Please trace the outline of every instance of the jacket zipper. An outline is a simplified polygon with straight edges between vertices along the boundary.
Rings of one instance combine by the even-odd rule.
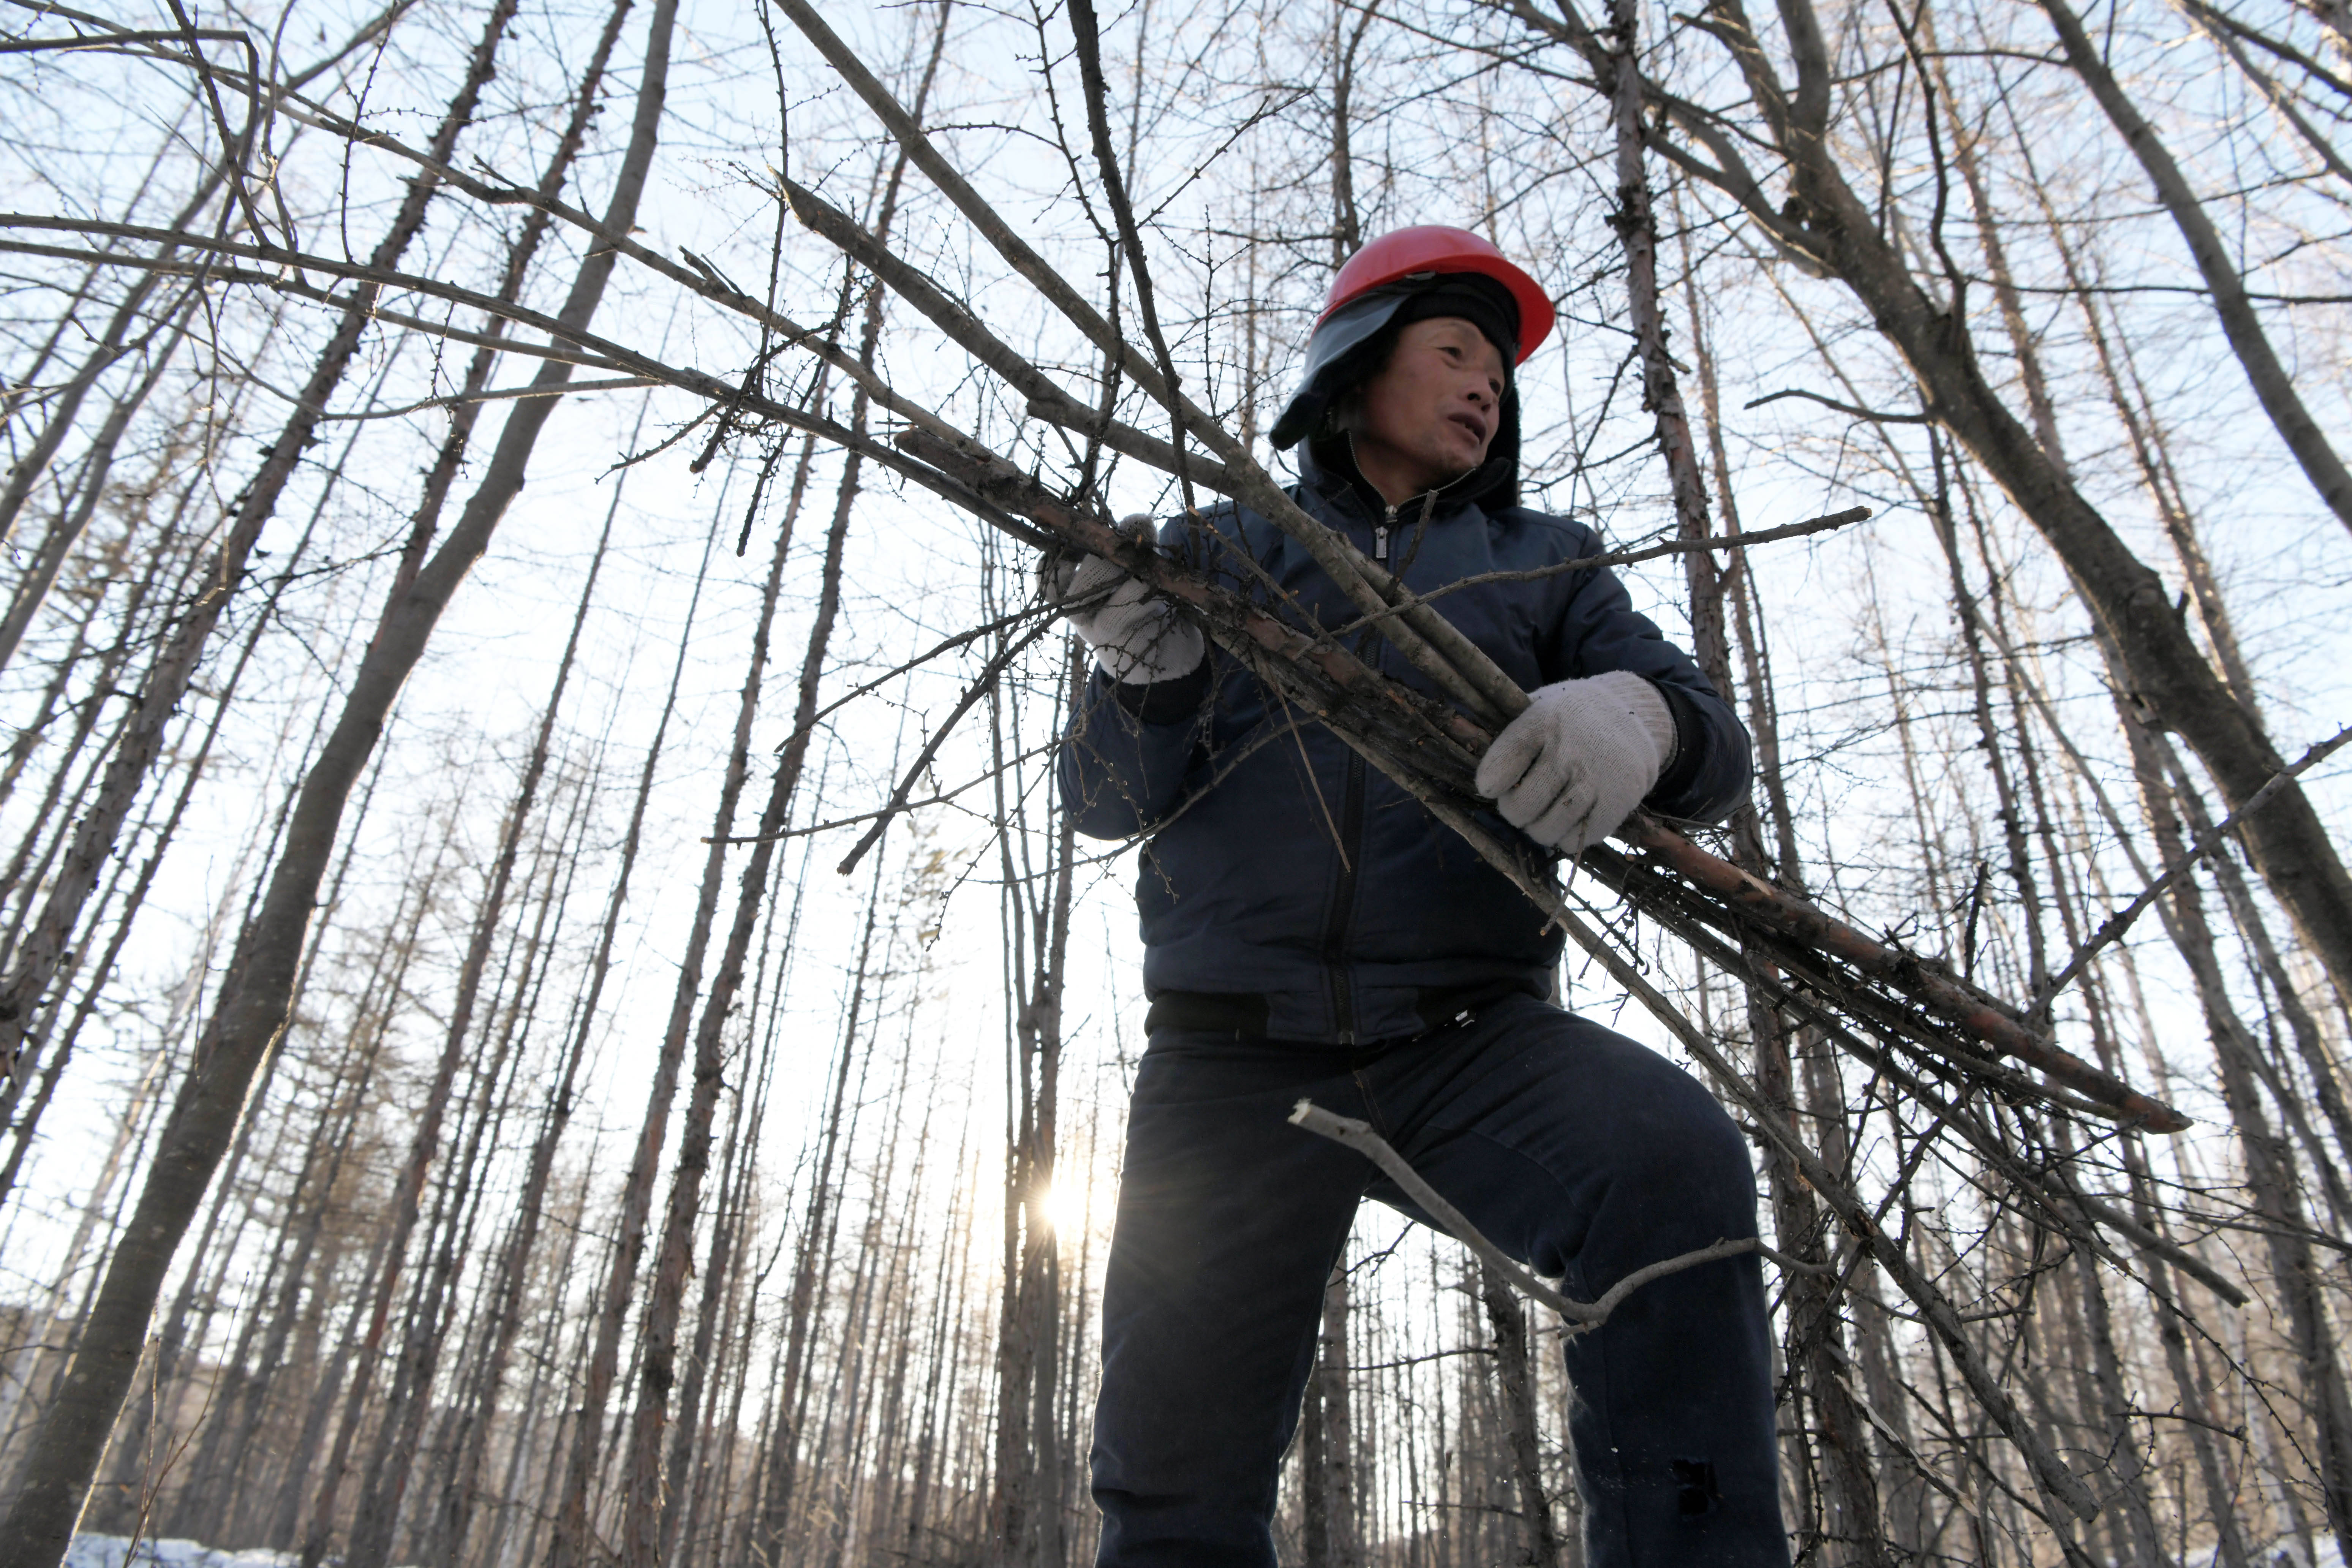
[[[1348,954],[1352,928],[1359,868],[1361,864],[1366,775],[1366,765],[1360,754],[1349,750],[1340,816],[1342,863],[1336,892],[1336,908],[1327,931],[1324,952],[1336,1035],[1340,1045],[1355,1045],[1355,1024]]]
[[[1350,749],[1340,816],[1342,866],[1336,895],[1338,905],[1328,931],[1324,951],[1336,1032],[1342,1045],[1355,1044],[1355,1020],[1347,952],[1352,931],[1358,869],[1362,858],[1362,835],[1367,767],[1361,756]],[[1388,561],[1391,533],[1396,523],[1398,507],[1386,506],[1382,521],[1373,525],[1373,560],[1384,563]]]

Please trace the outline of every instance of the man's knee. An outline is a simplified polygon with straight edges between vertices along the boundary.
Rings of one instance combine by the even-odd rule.
[[[1698,1079],[1658,1058],[1656,1067],[1619,1140],[1620,1179],[1640,1191],[1645,1209],[1681,1220],[1680,1229],[1714,1231],[1707,1238],[1754,1235],[1756,1185],[1746,1137],[1731,1116]]]

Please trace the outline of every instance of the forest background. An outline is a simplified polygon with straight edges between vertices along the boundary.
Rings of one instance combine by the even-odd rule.
[[[2352,19],[2341,4],[1879,4],[1555,9],[1538,4],[1070,7],[449,4],[90,13],[16,0],[0,24],[7,454],[0,736],[0,1564],[55,1563],[72,1528],[275,1548],[304,1563],[1078,1563],[1092,1552],[1084,1466],[1098,1280],[1141,1022],[1130,847],[1073,842],[1053,811],[1052,752],[1079,657],[1034,593],[1031,551],[892,433],[951,426],[1105,512],[1175,514],[1263,442],[1337,263],[1387,227],[1446,221],[1486,233],[1556,295],[1562,330],[1523,370],[1529,499],[1637,550],[1873,508],[1869,521],[1623,567],[1637,604],[1700,653],[1762,742],[1757,805],[1709,846],[2046,1018],[2057,1041],[2195,1120],[2167,1136],[1987,1067],[1937,1079],[1690,949],[1589,870],[1568,893],[1684,1022],[1627,1003],[1623,973],[1571,946],[1562,992],[1724,1088],[1759,1140],[1781,1365],[1788,1521],[1808,1563],[2313,1563],[2352,1527],[2352,1409],[2345,1369],[2352,900],[2340,862],[2352,481],[2343,474]],[[1368,1209],[1327,1299],[1325,1345],[1283,1486],[1286,1562],[1580,1563],[1554,1328],[1454,1242]]]

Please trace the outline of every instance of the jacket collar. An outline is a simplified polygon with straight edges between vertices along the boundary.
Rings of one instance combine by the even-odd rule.
[[[1302,484],[1334,505],[1352,505],[1374,521],[1385,514],[1389,503],[1360,471],[1349,446],[1344,437],[1310,439],[1298,448],[1297,460]],[[1437,489],[1431,521],[1440,521],[1473,503],[1490,510],[1516,503],[1517,421],[1513,416],[1497,434],[1486,463]],[[1428,501],[1426,492],[1397,505],[1398,519],[1419,518]]]

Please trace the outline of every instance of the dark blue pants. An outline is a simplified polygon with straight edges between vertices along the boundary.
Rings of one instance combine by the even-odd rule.
[[[1154,1034],[1138,1073],[1104,1306],[1103,1375],[1092,1459],[1094,1493],[1105,1521],[1097,1568],[1270,1568],[1277,1473],[1315,1352],[1323,1289],[1364,1194],[1416,1213],[1363,1157],[1286,1123],[1298,1098],[1372,1124],[1432,1184],[1503,1249],[1590,1300],[1635,1268],[1726,1238],[1755,1235],[1755,1182],[1742,1135],[1701,1084],[1664,1058],[1614,1032],[1529,998],[1509,998],[1466,1022],[1384,1047],[1349,1051],[1173,1031]],[[1706,1264],[1641,1288],[1600,1331],[1568,1341],[1568,1369],[1577,1396],[1570,1422],[1592,1568],[1784,1568],[1790,1560],[1779,1509],[1769,1335],[1760,1268],[1753,1256]]]

